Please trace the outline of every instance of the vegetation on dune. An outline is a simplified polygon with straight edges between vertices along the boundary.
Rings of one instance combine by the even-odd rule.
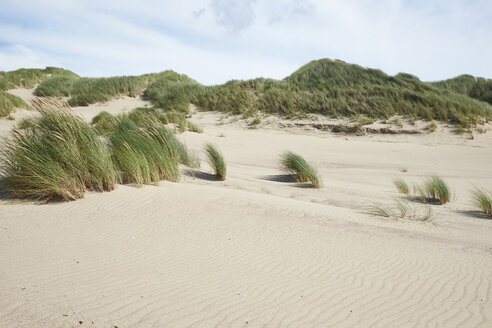
[[[6,92],[1,92],[0,90],[0,118],[9,116],[15,109],[16,108],[22,108],[29,109],[30,107],[25,101],[18,97]]]
[[[148,99],[152,100],[155,106],[167,110],[172,110],[187,113],[189,109],[189,105],[194,102],[199,93],[203,91],[204,87],[194,80],[185,75],[178,74],[172,71],[166,71],[159,74],[153,82],[148,87],[145,91],[144,96]]]
[[[473,203],[477,208],[481,210],[484,214],[488,216],[492,216],[492,193],[490,192],[484,191],[477,188],[472,191]]]
[[[211,144],[206,144],[205,146],[205,150],[210,165],[218,179],[223,180],[227,179],[226,178],[226,164],[222,154],[221,153],[216,146],[215,146]]]
[[[321,180],[315,168],[308,163],[303,157],[295,153],[291,152],[285,152],[280,156],[280,160],[282,169],[292,174],[296,181],[301,182],[305,182],[310,181],[315,188],[321,188],[322,186]]]
[[[228,112],[249,117],[259,111],[291,117],[303,116],[308,113],[314,113],[337,117],[342,116],[360,116],[363,124],[369,124],[371,119],[388,118],[397,114],[416,119],[451,121],[465,128],[485,120],[492,118],[492,107],[486,103],[472,99],[464,95],[441,88],[429,83],[422,82],[414,76],[402,73],[395,76],[390,76],[378,70],[368,69],[338,61],[323,59],[309,63],[282,81],[261,78],[245,81],[231,81],[222,85],[205,87],[189,82],[174,82],[182,84],[178,97],[174,98],[169,94],[165,94],[167,98],[175,100],[180,104],[174,106],[184,109],[192,102],[203,110]],[[149,94],[150,100],[160,98]],[[161,107],[167,107],[167,103],[163,101]],[[155,88],[160,90],[156,83]]]
[[[158,124],[166,125],[171,124],[175,124],[176,128],[181,132],[184,132],[187,128],[189,131],[201,133],[202,129],[187,120],[185,113],[175,112],[165,112],[159,109],[153,108],[137,108],[128,113],[117,115],[116,116],[104,111],[100,113],[93,118],[92,123],[96,130],[102,135],[108,135],[115,131],[117,126],[123,119],[127,119],[131,121],[139,127],[146,127]]]
[[[71,72],[53,68],[29,72],[33,76],[25,81],[39,81],[46,78],[37,88],[37,94],[51,96],[69,96],[70,105],[86,105],[99,101],[105,101],[121,94],[135,95],[143,93],[146,98],[153,101],[155,107],[170,111],[187,113],[192,103],[202,110],[226,112],[236,114],[242,114],[244,118],[252,117],[258,111],[290,117],[297,117],[312,113],[336,117],[344,116],[357,117],[360,124],[369,124],[376,119],[385,119],[395,115],[406,116],[412,120],[419,119],[455,122],[460,128],[465,129],[492,118],[492,106],[486,103],[492,101],[492,80],[464,76],[444,81],[432,83],[423,82],[414,76],[402,73],[390,76],[379,70],[365,68],[337,60],[322,59],[310,62],[283,80],[277,80],[261,78],[243,81],[230,81],[222,85],[204,86],[187,76],[170,71],[148,75],[106,78],[81,78]],[[14,79],[14,72],[8,72],[11,76],[9,81]],[[15,83],[21,83],[18,78]]]
[[[67,70],[67,72],[62,72],[58,74],[52,76],[46,79],[36,88],[35,92],[37,96],[67,97],[71,95],[74,84],[81,78],[76,74]]]
[[[95,131],[79,117],[65,104],[60,101],[43,99],[34,100],[34,106],[42,114],[31,126],[23,130],[13,130],[13,137],[7,140],[6,145],[1,154],[2,159],[1,174],[5,181],[7,189],[20,198],[31,197],[44,201],[54,198],[60,198],[66,200],[71,200],[83,197],[85,190],[112,190],[117,182],[117,175],[108,150]]]
[[[51,75],[63,74],[69,72],[69,71],[60,68],[52,67],[47,67],[44,69],[19,69],[14,71],[6,72],[0,72],[0,91],[6,91],[12,89],[21,87],[24,88],[32,88],[46,78]]]
[[[479,77],[474,77],[470,75],[463,75],[442,81],[434,82],[432,84],[438,87],[449,90],[461,94],[466,95],[472,98],[486,102],[492,105],[492,79],[487,79]]]

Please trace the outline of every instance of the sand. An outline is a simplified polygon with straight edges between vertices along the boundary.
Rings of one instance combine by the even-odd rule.
[[[193,175],[184,169],[181,183],[162,182],[159,186],[120,186],[111,193],[88,193],[82,200],[37,205],[27,201],[0,199],[0,327],[492,327],[492,222],[474,210],[469,192],[475,185],[492,189],[492,133],[476,134],[474,140],[452,134],[443,127],[433,134],[388,136],[341,136],[310,129],[279,129],[273,124],[250,130],[243,121],[218,125],[221,115],[199,112],[191,119],[205,129],[203,134],[185,132],[181,137],[191,149],[199,149],[208,141],[220,146],[228,164],[228,180],[221,182],[214,180],[206,163]],[[451,186],[457,198],[444,206],[432,206],[434,216],[428,221],[384,219],[367,215],[367,207],[374,203],[390,206],[397,195],[392,184],[395,176],[418,182],[432,173],[439,173]],[[285,150],[297,151],[317,166],[325,187],[318,190],[288,180],[278,169],[278,155]],[[122,98],[115,108],[112,103],[77,109],[88,121],[102,106],[122,110],[133,100]],[[1,119],[0,126],[5,130],[13,122]],[[410,201],[415,208],[423,205]]]

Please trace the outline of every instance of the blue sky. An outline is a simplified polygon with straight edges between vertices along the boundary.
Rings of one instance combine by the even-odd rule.
[[[465,73],[492,78],[492,0],[287,0],[283,1],[263,0],[130,1],[124,0],[95,1],[45,0],[0,0],[0,70],[8,71],[23,67],[57,66],[66,68],[84,76],[105,76],[139,74],[170,69],[186,74],[204,84],[222,83],[228,80],[258,77],[282,78],[313,59],[326,58],[337,59],[367,67],[378,68],[389,74],[407,72],[418,76],[423,80],[439,80]]]

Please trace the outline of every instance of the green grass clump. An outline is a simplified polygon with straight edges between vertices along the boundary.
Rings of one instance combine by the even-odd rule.
[[[9,93],[0,91],[0,118],[3,117],[7,117],[16,109],[14,108],[19,108],[30,109],[30,107],[25,101],[18,97]]]
[[[425,202],[437,202],[442,205],[450,201],[451,199],[451,193],[449,188],[442,178],[436,176],[432,176],[427,179],[422,185],[415,184],[413,187],[414,193]]]
[[[226,164],[222,154],[221,153],[214,145],[210,144],[206,144],[205,147],[205,151],[207,155],[209,163],[218,179],[223,180],[227,179],[226,178]]]
[[[394,178],[393,183],[399,192],[408,195],[410,191],[410,189],[407,183],[402,179],[395,179]]]
[[[127,119],[123,119],[118,125],[116,130],[109,138],[114,161],[122,177],[123,183],[151,184],[150,183],[158,184],[160,180],[179,181],[180,175],[176,161],[171,156],[164,145],[155,137],[160,133],[152,128],[148,130],[139,128],[131,121]]]
[[[54,75],[46,79],[36,88],[35,93],[38,97],[39,96],[67,97],[71,95],[74,84],[81,78],[76,74],[67,70],[67,72],[62,73]]]
[[[144,96],[153,101],[154,105],[159,108],[181,112],[188,112],[189,106],[203,89],[202,85],[185,75],[178,74],[172,71],[166,71],[159,74],[159,75],[148,87],[145,91]]]
[[[305,182],[310,181],[315,188],[321,188],[322,186],[321,180],[314,167],[309,164],[304,158],[297,154],[292,152],[284,152],[280,157],[281,165],[284,170],[292,174],[296,181],[301,182]]]
[[[472,192],[473,201],[474,205],[478,208],[485,214],[488,216],[492,216],[492,193],[481,190],[480,190],[476,188]]]
[[[149,184],[151,183],[158,184],[160,180],[179,181],[180,177],[178,166],[180,163],[194,168],[199,167],[200,163],[198,157],[190,152],[183,143],[178,140],[172,131],[161,124],[152,124],[152,122],[145,122],[144,126],[139,126],[127,116],[122,116],[118,122],[115,131],[111,134],[109,138],[114,161],[121,173],[123,182],[126,183]]]
[[[41,115],[36,121],[31,129],[19,130],[14,129],[12,138],[8,139],[5,149],[1,152],[2,162],[0,171],[6,185],[6,189],[21,198],[34,197],[41,201],[57,198],[72,200],[83,197],[85,190],[92,190],[101,191],[114,189],[117,179],[117,175],[108,150],[106,146],[99,138],[96,132],[70,109],[60,102],[53,100],[40,99],[34,101],[34,105]]]

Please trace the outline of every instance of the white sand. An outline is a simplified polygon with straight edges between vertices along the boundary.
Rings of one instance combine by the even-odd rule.
[[[267,129],[249,130],[241,123],[216,125],[218,114],[195,114],[193,120],[204,128],[204,134],[186,133],[181,136],[190,148],[200,149],[205,142],[213,142],[221,148],[228,163],[228,179],[224,182],[212,181],[209,175],[198,173],[195,178],[184,174],[181,183],[162,182],[160,186],[120,186],[111,193],[88,193],[84,199],[68,203],[53,203],[42,206],[23,201],[0,199],[0,327],[492,327],[492,220],[485,219],[472,209],[469,190],[475,185],[492,189],[492,132],[475,136],[474,140],[440,131],[429,135],[347,137],[313,131]],[[432,173],[440,173],[456,194],[456,201],[442,206],[433,206],[434,216],[430,222],[400,221],[372,217],[363,212],[371,203],[390,204],[397,195],[392,184],[394,176],[417,182]],[[323,190],[315,190],[303,184],[285,182],[278,168],[278,154],[285,150],[298,151],[317,166],[325,185]],[[88,120],[95,110],[92,106],[79,111]],[[205,163],[201,170],[209,172]]]

